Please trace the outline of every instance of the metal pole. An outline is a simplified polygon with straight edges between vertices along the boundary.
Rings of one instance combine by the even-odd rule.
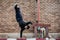
[[[38,13],[38,24],[40,21],[40,0],[38,0],[37,3],[38,7],[37,5],[38,10],[37,15]]]

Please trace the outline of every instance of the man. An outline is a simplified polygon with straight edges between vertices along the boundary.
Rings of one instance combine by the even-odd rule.
[[[28,25],[33,23],[31,22],[24,22],[21,14],[19,6],[16,4],[14,8],[15,8],[16,15],[16,19],[19,24],[20,28],[21,28],[20,37],[22,37],[22,33],[25,29],[29,29],[31,27]]]

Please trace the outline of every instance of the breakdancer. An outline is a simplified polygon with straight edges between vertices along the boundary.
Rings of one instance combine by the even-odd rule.
[[[22,17],[20,9],[17,4],[16,4],[14,8],[16,13],[16,19],[19,24],[19,27],[21,28],[20,35],[21,39],[22,38],[22,34],[25,29],[29,29],[30,28],[29,24],[33,25],[32,24],[32,22],[24,22]]]

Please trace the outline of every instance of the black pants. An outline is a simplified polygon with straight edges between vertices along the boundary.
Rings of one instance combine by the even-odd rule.
[[[27,25],[29,24],[33,24],[30,22],[25,22],[27,23],[23,22],[19,22],[19,27],[21,28],[20,35],[21,39],[22,37],[23,31],[25,30],[25,26],[27,26],[27,29],[31,28]]]

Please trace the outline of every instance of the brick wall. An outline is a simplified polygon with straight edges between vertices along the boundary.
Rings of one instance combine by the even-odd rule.
[[[26,21],[32,21],[33,22],[35,20],[34,15],[35,17],[34,13],[35,15],[35,7],[34,0],[25,0],[27,1],[23,0],[1,0],[0,3],[0,33],[11,33],[12,32],[13,33],[21,31],[20,30],[18,23],[16,22],[15,15],[14,4],[16,3],[20,6],[22,15],[25,22]],[[25,30],[25,32],[26,32],[26,31]]]
[[[20,6],[22,14],[24,21],[30,21],[35,22],[36,19],[37,21],[37,15],[38,17],[37,12],[37,5],[35,0],[1,0],[0,3],[0,33],[12,33],[19,32],[20,29],[18,23],[16,21],[15,17],[14,4],[17,3],[18,3],[19,7]],[[40,23],[51,24],[51,27],[49,27],[49,32],[60,32],[59,29],[60,31],[60,24],[59,26],[60,22],[60,10],[59,12],[60,8],[60,1],[58,0],[40,0]],[[28,32],[30,32],[29,30]],[[26,31],[25,30],[25,32],[26,32]]]
[[[40,3],[41,7],[40,5],[41,14],[40,12],[41,16],[40,14],[41,18],[41,22],[43,23],[47,23],[51,24],[51,27],[49,28],[50,32],[60,32],[59,29],[60,31],[60,24],[59,26],[60,22],[60,10],[59,12],[60,8],[60,0],[40,0],[41,5]]]

